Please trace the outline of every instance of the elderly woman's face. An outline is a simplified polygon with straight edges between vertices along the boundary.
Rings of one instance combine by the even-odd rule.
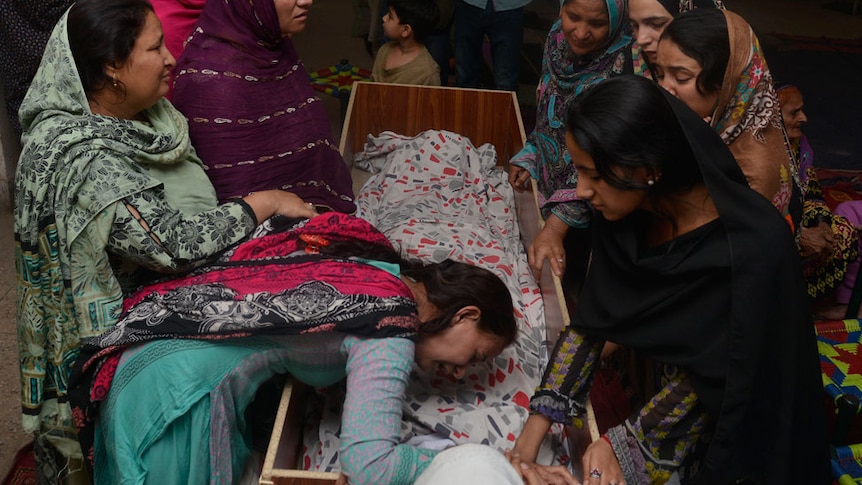
[[[309,10],[314,0],[274,0],[275,7],[279,20],[280,28],[282,36],[289,36],[298,33],[305,29]]]
[[[607,43],[610,33],[609,16],[605,0],[571,0],[562,6],[560,11],[562,30],[572,52],[578,55],[587,55],[601,48]]]
[[[430,375],[434,375],[459,379],[463,377],[470,366],[488,361],[501,353],[503,349],[502,338],[480,330],[474,313],[463,312],[463,308],[456,316],[450,326],[444,331],[434,335],[423,337],[417,342],[415,350],[415,361],[422,370]]]
[[[658,43],[664,28],[673,20],[673,16],[656,0],[629,0],[629,19],[631,23],[635,39],[651,63],[656,63]]]
[[[125,86],[125,96],[122,104],[126,106],[133,113],[138,113],[152,106],[169,91],[170,71],[175,64],[175,59],[166,48],[161,23],[153,12],[148,12],[144,27],[136,40],[132,51],[129,57],[115,72],[116,79]]]
[[[800,91],[795,87],[789,87],[778,91],[778,98],[780,102],[784,122],[789,140],[797,140],[803,137],[802,127],[807,121],[807,116],[803,110],[803,98]]]

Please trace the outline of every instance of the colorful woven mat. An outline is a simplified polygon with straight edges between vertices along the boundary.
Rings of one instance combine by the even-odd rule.
[[[862,459],[862,444],[854,444],[847,446],[839,446],[833,447],[831,464],[833,474],[839,485],[862,485],[862,465],[859,460]]]
[[[312,72],[309,76],[314,89],[325,94],[337,97],[350,92],[352,85],[355,81],[369,81],[372,73],[368,70],[354,66],[346,60],[342,60],[339,64],[325,68]]]
[[[853,319],[835,321],[819,322],[815,326],[824,389],[832,399],[836,399],[843,394],[854,394],[862,400],[862,356],[859,351],[862,346],[862,331],[859,320]]]
[[[824,390],[834,400],[845,394],[852,394],[862,399],[862,356],[860,352],[862,348],[862,328],[859,320],[849,319],[845,320],[820,322],[815,325],[815,330],[820,358],[821,371]],[[833,477],[839,485],[862,485],[862,443],[846,446],[832,446],[832,457],[831,464]]]

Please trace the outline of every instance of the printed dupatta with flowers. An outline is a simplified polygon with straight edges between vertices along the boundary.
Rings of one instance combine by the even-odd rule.
[[[772,202],[794,230],[798,229],[801,212],[801,200],[793,201],[793,197],[801,197],[801,187],[794,193],[794,184],[799,188],[799,170],[787,137],[778,100],[775,92],[772,75],[768,67],[757,37],[748,23],[736,13],[724,10],[727,21],[730,47],[730,56],[714,114],[711,119],[712,126],[729,147],[752,188]]]

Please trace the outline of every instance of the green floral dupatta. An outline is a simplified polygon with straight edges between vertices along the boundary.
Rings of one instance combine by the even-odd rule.
[[[187,120],[164,99],[144,112],[148,122],[123,120],[92,114],[67,39],[67,11],[50,36],[39,70],[20,109],[23,149],[16,172],[15,223],[17,287],[17,318],[24,429],[29,432],[41,431],[65,456],[80,456],[66,394],[68,377],[82,338],[98,335],[113,327],[120,313],[123,295],[105,251],[116,202],[141,191],[165,188],[167,202],[186,213],[216,207],[215,194],[189,141]]]

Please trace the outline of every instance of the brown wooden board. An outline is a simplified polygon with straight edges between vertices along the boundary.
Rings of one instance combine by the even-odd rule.
[[[526,139],[516,96],[513,92],[441,87],[433,87],[361,82],[356,82],[353,86],[349,103],[347,108],[340,146],[340,151],[349,163],[353,154],[362,151],[368,134],[378,135],[384,131],[393,131],[401,135],[414,136],[428,129],[448,130],[466,137],[477,147],[486,143],[492,143],[498,152],[498,165],[506,165],[509,159],[524,146]]]

